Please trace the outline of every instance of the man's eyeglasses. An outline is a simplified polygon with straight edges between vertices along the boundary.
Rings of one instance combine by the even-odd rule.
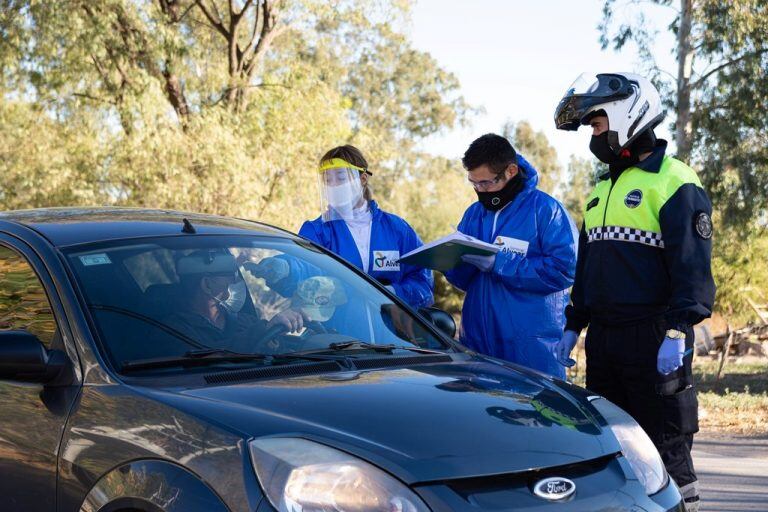
[[[481,191],[485,191],[489,188],[501,182],[506,178],[505,174],[500,174],[495,178],[491,180],[474,181],[468,178],[467,179],[469,184],[476,190]]]

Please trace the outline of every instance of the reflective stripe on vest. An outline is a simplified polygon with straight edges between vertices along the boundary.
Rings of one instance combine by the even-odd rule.
[[[588,235],[588,243],[608,240],[643,244],[664,249],[664,242],[662,237],[659,216],[662,208],[681,186],[691,183],[701,187],[701,183],[697,175],[690,167],[671,157],[665,156],[658,173],[650,172],[634,167],[625,170],[614,183],[609,179],[600,180],[587,200],[584,215],[585,228]]]

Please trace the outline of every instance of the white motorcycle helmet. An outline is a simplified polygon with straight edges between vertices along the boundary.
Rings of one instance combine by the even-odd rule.
[[[587,125],[595,112],[604,111],[609,119],[608,143],[616,155],[626,148],[642,133],[657,126],[665,116],[658,91],[648,79],[637,74],[620,72],[622,73],[605,73],[594,76],[583,74],[579,76],[569,88],[557,106],[554,118],[557,129],[575,131],[582,125]]]

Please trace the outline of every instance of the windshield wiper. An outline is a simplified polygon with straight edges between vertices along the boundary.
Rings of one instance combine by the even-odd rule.
[[[117,313],[142,321],[155,327],[198,349],[205,350],[210,348],[203,344],[168,325],[155,319],[134,311],[116,306],[100,304],[88,304],[88,307],[95,310],[106,311]]]
[[[344,358],[328,355],[324,356],[319,354],[315,355],[311,354],[284,353],[270,354],[253,354],[236,352],[228,349],[215,348],[210,349],[194,350],[184,354],[186,357],[207,359],[220,357],[225,359],[229,357],[236,359],[243,359],[248,360],[253,358],[267,360],[271,362],[278,360],[293,360],[297,359],[327,361],[340,361]]]
[[[204,366],[221,362],[258,361],[262,361],[271,357],[270,355],[260,354],[250,354],[234,352],[224,349],[204,349],[200,350],[192,351],[187,352],[180,356],[171,356],[136,360],[124,362],[121,366],[121,372],[129,372],[141,370],[166,368],[178,366],[191,367]]]
[[[382,352],[392,354],[394,350],[405,350],[425,354],[444,354],[444,352],[419,347],[390,344],[376,344],[355,340],[330,343],[327,348],[315,349],[307,351],[293,352],[287,354],[306,356],[304,355],[320,354],[328,352],[340,352],[350,350],[371,350],[375,352]]]
[[[204,366],[221,362],[238,362],[261,361],[272,363],[282,360],[284,361],[291,360],[344,361],[342,357],[329,355],[297,354],[292,353],[278,354],[242,353],[220,348],[209,348],[189,351],[180,356],[172,356],[128,361],[122,364],[121,372],[130,372],[142,370],[166,368],[178,366],[187,367],[195,367]]]

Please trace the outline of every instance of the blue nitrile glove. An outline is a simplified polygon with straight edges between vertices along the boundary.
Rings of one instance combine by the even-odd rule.
[[[575,346],[579,338],[579,334],[571,330],[566,330],[563,334],[560,340],[555,347],[555,354],[558,362],[566,367],[573,367],[577,362],[569,356]]]
[[[262,278],[266,280],[268,287],[281,280],[289,275],[290,269],[288,262],[283,259],[274,257],[268,257],[263,259],[258,263],[249,262],[242,263],[245,269],[256,277]]]
[[[666,375],[680,368],[683,364],[683,359],[685,351],[685,339],[676,339],[665,337],[659,349],[657,359],[657,369],[659,373]]]
[[[462,261],[470,264],[476,267],[483,272],[487,272],[493,269],[496,257],[496,254],[490,255],[480,255],[466,254],[461,257]]]

